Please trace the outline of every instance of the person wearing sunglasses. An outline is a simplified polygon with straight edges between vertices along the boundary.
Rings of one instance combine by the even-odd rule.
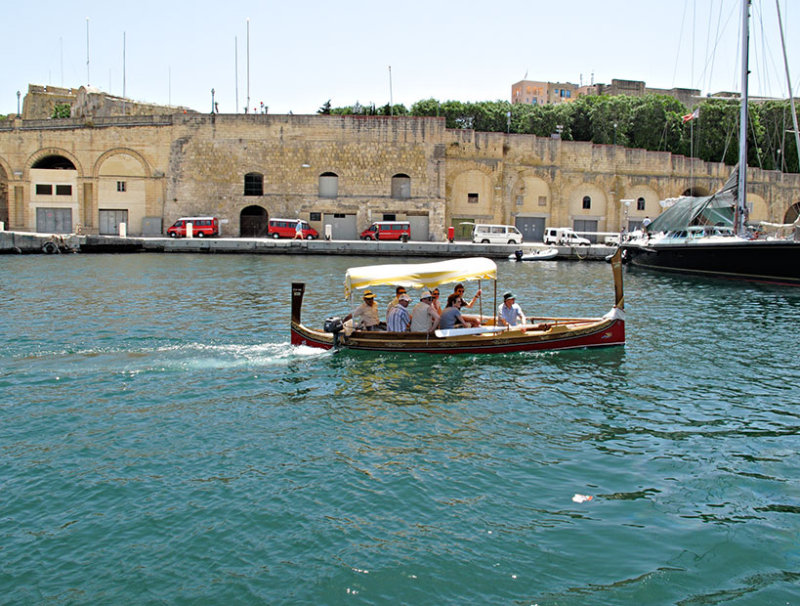
[[[441,316],[442,310],[440,303],[440,293],[438,288],[435,288],[431,291],[432,299],[431,305],[436,312]]]

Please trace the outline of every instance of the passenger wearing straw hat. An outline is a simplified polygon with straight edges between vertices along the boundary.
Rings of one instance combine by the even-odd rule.
[[[348,314],[343,320],[345,322],[351,319],[360,318],[361,320],[356,329],[372,331],[380,329],[377,305],[375,301],[375,296],[371,291],[367,290],[363,296],[363,302],[354,310],[352,314]]]

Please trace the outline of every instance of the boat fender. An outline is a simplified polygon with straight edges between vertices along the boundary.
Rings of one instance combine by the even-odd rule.
[[[60,252],[58,246],[55,242],[51,241],[47,241],[42,244],[42,251],[46,254],[54,254]]]
[[[524,253],[523,254],[523,250],[516,250],[514,253],[514,255],[516,259],[516,261],[521,261]]]

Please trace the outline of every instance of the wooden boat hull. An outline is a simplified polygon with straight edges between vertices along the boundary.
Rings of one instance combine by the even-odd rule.
[[[538,323],[504,329],[495,325],[494,318],[485,318],[485,331],[475,335],[475,328],[452,329],[434,334],[411,332],[355,331],[346,334],[339,319],[330,319],[325,323],[327,328],[339,331],[335,333],[310,328],[302,324],[301,314],[305,283],[292,283],[291,345],[325,349],[344,348],[363,351],[447,354],[497,354],[528,351],[547,351],[625,345],[625,319],[621,264],[621,254],[618,250],[611,261],[614,278],[615,304],[610,312],[599,318],[536,318]]]
[[[546,330],[532,329],[523,332],[519,330],[441,338],[423,333],[397,333],[356,331],[347,337],[340,333],[338,346],[355,350],[389,352],[454,354],[492,354],[525,351],[539,351],[624,345],[625,339],[625,322],[621,317],[579,320],[542,320],[546,322],[553,322]],[[334,348],[334,335],[309,328],[292,321],[291,330],[291,344],[328,349]]]

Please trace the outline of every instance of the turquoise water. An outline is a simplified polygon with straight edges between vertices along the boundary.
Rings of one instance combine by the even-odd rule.
[[[550,353],[437,357],[324,352],[288,346],[290,281],[301,278],[310,285],[303,319],[314,326],[339,308],[343,270],[376,259],[329,257],[172,255],[0,257],[0,603],[5,604],[641,604],[797,604],[800,599],[800,437],[797,337],[800,291],[627,272],[628,342],[626,348]],[[602,315],[613,303],[610,267],[603,263],[500,263],[501,289],[512,288],[528,315]],[[379,303],[386,306],[390,291],[379,289]],[[574,494],[591,495],[593,500],[576,504]]]

